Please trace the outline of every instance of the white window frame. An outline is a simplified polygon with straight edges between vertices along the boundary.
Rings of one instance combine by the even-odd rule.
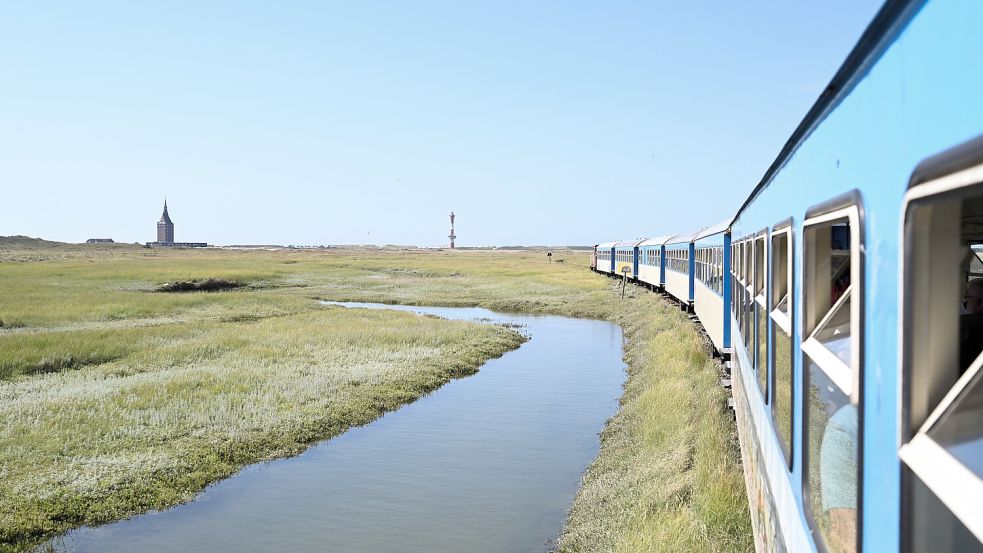
[[[777,349],[773,342],[768,354],[769,365],[772,369],[769,383],[773,401],[769,405],[778,440],[785,455],[786,469],[792,470],[795,449],[795,426],[797,419],[795,408],[795,391],[798,383],[795,377],[795,359],[793,326],[795,301],[794,286],[794,245],[793,220],[790,218],[774,226],[768,239],[768,287],[770,296],[769,307],[769,315],[772,327],[768,330],[769,338],[778,331],[783,331],[788,337],[792,346],[788,360],[791,364],[791,388],[789,397],[790,429],[787,443],[778,428],[779,422],[776,416],[776,407],[775,403],[777,383]],[[774,240],[785,235],[786,291],[788,298],[788,313],[783,312],[776,307],[772,310],[771,306],[783,299],[775,297],[774,288],[775,271],[774,266],[775,253],[774,248]]]
[[[861,264],[863,260],[860,254],[861,243],[860,214],[858,206],[853,205],[808,219],[803,224],[804,241],[810,227],[847,218],[851,229],[850,235],[851,247],[851,283],[849,288],[828,310],[809,332],[808,337],[803,331],[802,351],[815,361],[831,380],[849,396],[852,403],[859,406],[860,378],[862,370],[862,329],[861,313],[863,297],[856,292],[863,287]],[[848,298],[851,299],[850,311],[851,338],[851,364],[845,363],[818,341],[815,336],[817,330],[822,328]],[[805,294],[805,280],[803,280],[803,294]],[[803,298],[803,305],[809,304]]]
[[[793,236],[792,232],[791,221],[779,225],[771,232],[771,241],[784,234],[786,242],[786,275],[787,279],[786,292],[789,296],[788,301],[788,314],[781,311],[776,307],[771,310],[770,315],[774,323],[787,334],[791,336],[792,332],[792,324],[791,315],[793,312],[794,297],[793,274],[793,262],[792,255],[794,249],[792,240]],[[771,304],[781,300],[782,299],[773,297]]]
[[[826,211],[822,205],[813,209],[821,212],[810,216],[808,211],[802,229],[802,285],[800,289],[799,307],[802,320],[800,355],[805,354],[849,397],[850,404],[856,406],[858,418],[857,447],[857,475],[856,552],[862,550],[864,514],[863,503],[864,429],[863,402],[861,392],[863,368],[863,342],[864,257],[863,253],[864,237],[862,210],[862,200],[858,191],[854,190],[827,203],[837,205]],[[805,297],[808,289],[807,279],[810,275],[808,243],[810,228],[845,219],[850,224],[850,260],[851,282],[848,289],[808,331],[811,302]],[[850,306],[850,326],[851,364],[847,365],[816,339],[815,335],[833,315],[848,297],[852,298]],[[807,519],[817,542],[821,542],[821,551],[826,549],[825,538],[819,531],[809,497],[809,477],[812,470],[809,459],[809,432],[804,430],[799,437],[798,446],[802,448],[803,505],[807,513]],[[812,378],[803,362],[800,386],[804,398],[808,396]],[[808,429],[811,415],[805,400],[800,411],[803,417],[801,428]]]
[[[983,541],[983,483],[983,478],[970,470],[928,435],[928,431],[949,409],[960,394],[983,369],[983,355],[980,355],[956,382],[908,441],[904,435],[903,429],[899,426],[899,458],[922,482],[978,540]],[[961,189],[978,186],[983,191],[983,162],[964,169],[949,173],[909,189],[905,196],[902,209],[903,219],[901,227],[901,297],[900,305],[906,306],[904,294],[907,284],[905,228],[907,224],[907,215],[912,205],[933,197],[958,194]],[[907,418],[904,389],[905,369],[911,361],[903,345],[903,330],[899,340],[899,358],[901,362],[899,421],[903,421]],[[901,329],[908,329],[907,309],[903,308],[901,312]],[[907,508],[907,499],[902,497],[903,505]]]
[[[752,251],[748,283],[747,288],[751,298],[751,309],[749,313],[751,319],[752,330],[749,334],[752,350],[749,355],[755,375],[756,386],[764,403],[769,404],[768,360],[769,356],[767,315],[769,310],[767,306],[768,280],[768,229],[766,228],[753,234],[748,241]],[[757,315],[764,317],[765,327],[764,336],[761,336],[761,323]],[[760,342],[763,338],[765,342],[765,353],[763,360],[761,353],[762,346]],[[761,289],[758,293],[759,284]],[[761,269],[759,275],[759,264]]]

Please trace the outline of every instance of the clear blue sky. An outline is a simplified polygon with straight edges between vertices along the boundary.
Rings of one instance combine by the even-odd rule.
[[[166,194],[179,242],[329,244],[354,243],[441,245],[446,239],[449,211],[457,212],[459,245],[578,244],[686,230],[723,220],[745,199],[881,5],[871,0],[808,2],[588,2],[584,1],[370,2],[21,2],[4,5],[0,23],[0,235],[22,234],[69,242],[108,236],[120,241],[150,241]]]

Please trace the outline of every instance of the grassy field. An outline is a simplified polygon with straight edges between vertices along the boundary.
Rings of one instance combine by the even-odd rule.
[[[0,415],[8,422],[0,431],[0,548],[17,549],[37,538],[84,523],[107,521],[186,500],[206,485],[255,460],[297,453],[311,443],[363,423],[479,366],[484,360],[518,346],[522,338],[507,329],[400,314],[325,307],[313,299],[463,306],[608,319],[624,326],[630,374],[620,412],[604,431],[601,455],[588,472],[558,547],[563,551],[750,551],[750,525],[732,424],[725,412],[715,364],[709,360],[700,337],[686,318],[655,295],[629,286],[629,297],[620,301],[609,280],[586,271],[586,253],[557,252],[551,265],[537,252],[442,252],[358,250],[297,251],[151,250],[129,246],[0,250]],[[161,293],[153,291],[166,283],[211,278],[236,282],[243,286],[228,292]]]

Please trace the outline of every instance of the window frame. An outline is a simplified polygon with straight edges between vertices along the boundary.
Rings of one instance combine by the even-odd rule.
[[[747,353],[746,310],[746,291],[747,273],[746,250],[749,242],[746,237],[742,237],[738,244],[738,287],[732,293],[738,295],[738,305],[739,311],[737,319],[741,338],[741,344]]]
[[[898,433],[898,456],[902,465],[901,520],[900,530],[902,543],[911,544],[913,497],[911,476],[916,477],[950,512],[970,533],[983,543],[983,491],[983,475],[976,474],[931,437],[928,433],[967,387],[978,378],[983,378],[983,355],[979,356],[954,383],[933,408],[921,410],[914,415],[912,366],[916,363],[915,344],[910,344],[904,339],[914,333],[916,287],[914,275],[915,246],[920,245],[918,231],[912,227],[915,209],[943,202],[959,201],[983,195],[983,135],[924,161],[913,172],[903,201],[901,228],[901,333],[899,344],[900,367],[899,384],[901,393]],[[925,382],[920,382],[920,388],[927,387]]]
[[[769,233],[767,227],[754,234],[751,239],[753,253],[752,258],[751,280],[749,287],[751,298],[754,330],[753,334],[754,348],[752,359],[752,365],[755,372],[759,390],[766,405],[770,405],[769,360],[771,356],[768,346],[768,313],[769,277],[768,273],[769,247]],[[761,336],[761,322],[760,317],[764,317],[765,327],[764,336]],[[761,358],[762,347],[764,347],[764,359]],[[762,338],[766,341],[762,346],[761,342]]]
[[[864,508],[864,443],[865,427],[863,386],[865,342],[864,324],[865,320],[864,298],[866,289],[865,274],[865,247],[866,241],[864,204],[859,190],[854,189],[807,210],[802,228],[802,285],[799,291],[799,306],[802,325],[797,361],[802,363],[800,388],[803,394],[801,409],[801,434],[798,442],[803,452],[801,456],[802,504],[814,542],[820,551],[829,551],[812,508],[809,477],[811,470],[808,451],[810,418],[808,397],[811,378],[803,358],[808,355],[836,385],[841,384],[823,367],[823,363],[844,364],[823,345],[807,347],[807,343],[835,312],[838,304],[847,297],[851,297],[850,324],[856,331],[851,330],[851,360],[856,368],[850,382],[848,397],[857,410],[857,460],[856,553],[863,552]],[[811,301],[806,297],[809,276],[808,235],[809,228],[844,219],[849,220],[851,249],[851,289],[830,306],[826,314],[809,329]]]
[[[755,370],[756,346],[754,325],[756,321],[753,314],[754,298],[753,284],[754,262],[753,252],[755,235],[751,234],[744,238],[744,265],[743,270],[745,280],[742,284],[743,321],[742,326],[745,339],[745,349],[749,358],[751,371]]]
[[[775,224],[772,229],[769,240],[768,286],[770,297],[768,304],[770,324],[768,335],[772,346],[769,350],[769,364],[771,368],[770,388],[772,392],[771,415],[777,438],[786,458],[786,468],[790,473],[793,467],[795,448],[795,427],[797,420],[795,409],[796,373],[795,368],[797,356],[795,349],[795,309],[796,305],[794,289],[794,259],[795,249],[794,245],[795,231],[793,226],[794,220],[790,217]],[[780,330],[787,334],[790,342],[790,404],[789,439],[787,443],[778,431],[779,423],[776,414],[775,390],[777,389],[777,353],[775,333]],[[785,234],[786,246],[785,250],[786,274],[786,292],[788,296],[788,313],[781,312],[774,304],[782,299],[775,297],[774,272],[775,255],[774,240]]]

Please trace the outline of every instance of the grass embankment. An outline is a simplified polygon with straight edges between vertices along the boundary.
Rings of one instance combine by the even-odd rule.
[[[714,363],[708,359],[699,335],[683,315],[653,294],[629,286],[629,297],[621,302],[606,279],[586,271],[586,254],[557,253],[568,262],[547,264],[538,252],[295,251],[287,252],[59,248],[57,252],[0,252],[0,320],[0,416],[13,422],[0,435],[0,549],[22,547],[31,536],[46,535],[83,523],[107,521],[185,500],[209,483],[254,460],[296,453],[312,442],[369,420],[517,345],[519,337],[502,329],[397,314],[321,307],[313,299],[479,307],[608,319],[624,326],[630,372],[621,409],[603,434],[601,454],[589,470],[559,545],[562,551],[738,551],[751,549],[750,527],[739,462]],[[211,278],[244,284],[235,291],[153,294],[162,284]]]
[[[709,357],[705,340],[677,307],[650,295],[633,301],[613,319],[623,326],[629,374],[619,411],[603,430],[601,452],[585,475],[557,548],[564,553],[610,552],[733,552],[754,550],[735,429],[726,410],[726,394],[719,384],[720,364]]]

